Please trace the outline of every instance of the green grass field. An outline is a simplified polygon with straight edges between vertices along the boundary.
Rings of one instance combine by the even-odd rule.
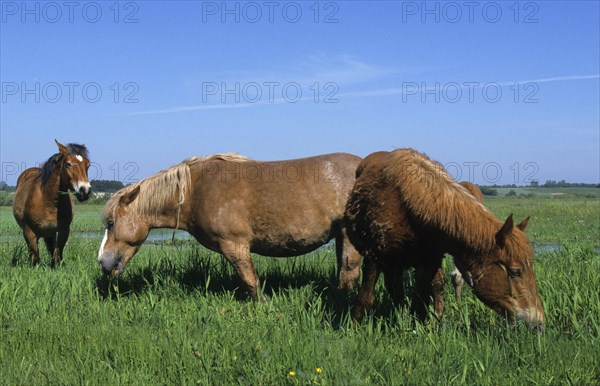
[[[374,313],[359,326],[351,322],[348,312],[356,292],[344,296],[334,291],[334,250],[325,248],[305,256],[287,259],[255,258],[268,302],[253,304],[237,291],[237,280],[223,259],[186,238],[174,244],[159,240],[144,246],[131,262],[120,280],[103,279],[95,259],[103,230],[97,206],[79,205],[62,267],[50,269],[50,258],[44,250],[40,267],[29,267],[24,243],[9,207],[0,207],[0,384],[272,384],[449,384],[498,385],[549,384],[587,385],[600,384],[600,200],[573,196],[539,197],[531,198],[486,198],[486,205],[502,219],[512,212],[518,221],[531,214],[529,234],[537,249],[535,270],[546,313],[546,333],[539,335],[523,327],[508,326],[465,289],[462,301],[455,302],[449,280],[447,284],[446,313],[443,320],[418,324],[404,309],[394,309],[380,282]],[[446,258],[447,271],[452,262]]]

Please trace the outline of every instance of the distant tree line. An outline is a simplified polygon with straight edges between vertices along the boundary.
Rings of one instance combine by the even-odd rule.
[[[94,192],[105,192],[112,193],[118,191],[126,186],[120,181],[108,180],[91,180],[90,183]],[[12,186],[3,181],[0,181],[0,192],[13,192],[16,190],[16,186]]]
[[[105,192],[112,193],[118,191],[126,186],[120,181],[108,180],[91,180],[90,183],[92,187],[92,192]]]
[[[113,193],[121,189],[126,186],[121,181],[103,180],[91,180],[90,183],[94,193]],[[12,186],[3,181],[0,181],[0,206],[12,206],[14,198],[14,193],[16,189],[16,186]],[[110,196],[110,195],[102,197],[93,197],[89,200],[81,204],[102,204],[106,202]]]
[[[0,181],[0,192],[13,192],[16,190],[16,186],[9,186],[6,182],[2,181]]]
[[[495,189],[491,187],[483,186],[481,186],[480,189],[483,195],[488,196],[496,196],[498,195],[498,191]]]
[[[548,187],[552,188],[561,187],[593,187],[600,188],[600,184],[584,183],[571,183],[567,182],[564,180],[557,181],[553,180],[548,180],[540,187]]]

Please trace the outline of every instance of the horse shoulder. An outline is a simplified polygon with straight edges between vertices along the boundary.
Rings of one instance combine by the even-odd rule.
[[[17,185],[14,198],[13,207],[14,216],[23,219],[26,215],[27,207],[30,206],[32,201],[35,201],[35,196],[39,195],[41,199],[41,183],[40,179],[41,175],[41,168],[28,168],[19,177],[17,181]]]

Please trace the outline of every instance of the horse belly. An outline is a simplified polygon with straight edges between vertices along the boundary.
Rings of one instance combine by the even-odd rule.
[[[299,218],[287,219],[284,221],[274,221],[259,230],[255,229],[252,245],[252,250],[262,255],[269,256],[280,256],[282,257],[295,256],[310,252],[325,244],[333,238],[332,225],[332,220],[328,218],[323,218],[317,221],[317,216],[311,217],[303,216]]]
[[[313,251],[322,246],[332,239],[329,232],[316,235],[306,235],[304,236],[296,234],[279,234],[274,237],[268,236],[262,239],[253,241],[251,251],[264,256],[277,257],[288,257],[302,255]]]

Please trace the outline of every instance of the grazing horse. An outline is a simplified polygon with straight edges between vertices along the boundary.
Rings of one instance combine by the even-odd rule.
[[[254,300],[258,300],[259,282],[250,253],[282,257],[302,255],[314,250],[335,238],[338,267],[338,289],[351,289],[357,282],[360,270],[360,257],[347,238],[342,222],[346,202],[355,180],[355,172],[361,158],[349,154],[337,153],[294,160],[274,162],[256,162],[235,154],[215,155],[204,158],[194,157],[118,191],[106,204],[103,214],[106,230],[98,255],[99,264],[105,274],[119,275],[146,239],[151,228],[170,228],[186,230],[202,245],[223,255],[231,264],[240,278],[244,288]]]
[[[74,213],[74,204],[73,199],[69,192],[73,192],[80,202],[89,199],[91,188],[87,174],[90,163],[85,145],[71,144],[65,146],[55,140],[60,152],[50,157],[40,168],[35,167],[27,169],[19,176],[13,206],[13,213],[16,220],[23,231],[23,235],[28,246],[30,261],[33,266],[40,262],[38,243],[39,238],[44,238],[47,249],[52,257],[52,267],[61,262],[64,247],[68,239],[70,227]]]
[[[454,263],[452,272],[450,273],[456,299],[459,300],[461,296],[462,288],[464,284],[464,280],[461,273],[458,269]],[[459,184],[467,189],[470,194],[479,202],[483,204],[483,195],[481,191],[478,186],[468,181],[464,181]],[[470,284],[470,278],[469,281]]]
[[[384,279],[386,288],[392,297],[396,302],[400,302],[405,299],[404,288],[404,277],[408,274],[407,270],[403,269],[401,265],[396,266],[391,266],[384,271]],[[453,269],[450,274],[452,283],[454,288],[455,298],[460,299],[462,288],[464,284],[464,279],[455,264],[453,264]],[[464,187],[477,201],[483,204],[483,195],[477,185],[467,181],[464,181],[459,184]],[[442,288],[438,287],[434,287],[433,297],[436,307],[443,310],[444,300],[444,294]],[[443,271],[439,273],[439,277],[443,282]],[[439,259],[443,259],[443,254]],[[469,285],[472,282],[468,281]]]
[[[416,269],[416,297],[412,303],[412,309],[422,320],[426,317],[431,295],[439,299],[444,285],[442,263],[443,253],[454,255],[456,265],[463,275],[470,280],[476,296],[488,306],[511,321],[524,320],[534,327],[543,328],[544,312],[534,275],[532,263],[533,251],[530,241],[523,231],[529,219],[514,227],[512,214],[503,223],[489,211],[465,188],[452,179],[440,164],[413,149],[399,149],[392,152],[376,152],[364,159],[357,169],[357,180],[347,203],[344,221],[349,238],[363,257],[363,281],[352,312],[353,319],[360,321],[373,305],[375,284],[380,273],[393,272],[411,267]],[[435,303],[435,313],[440,317],[443,312],[443,302]]]

